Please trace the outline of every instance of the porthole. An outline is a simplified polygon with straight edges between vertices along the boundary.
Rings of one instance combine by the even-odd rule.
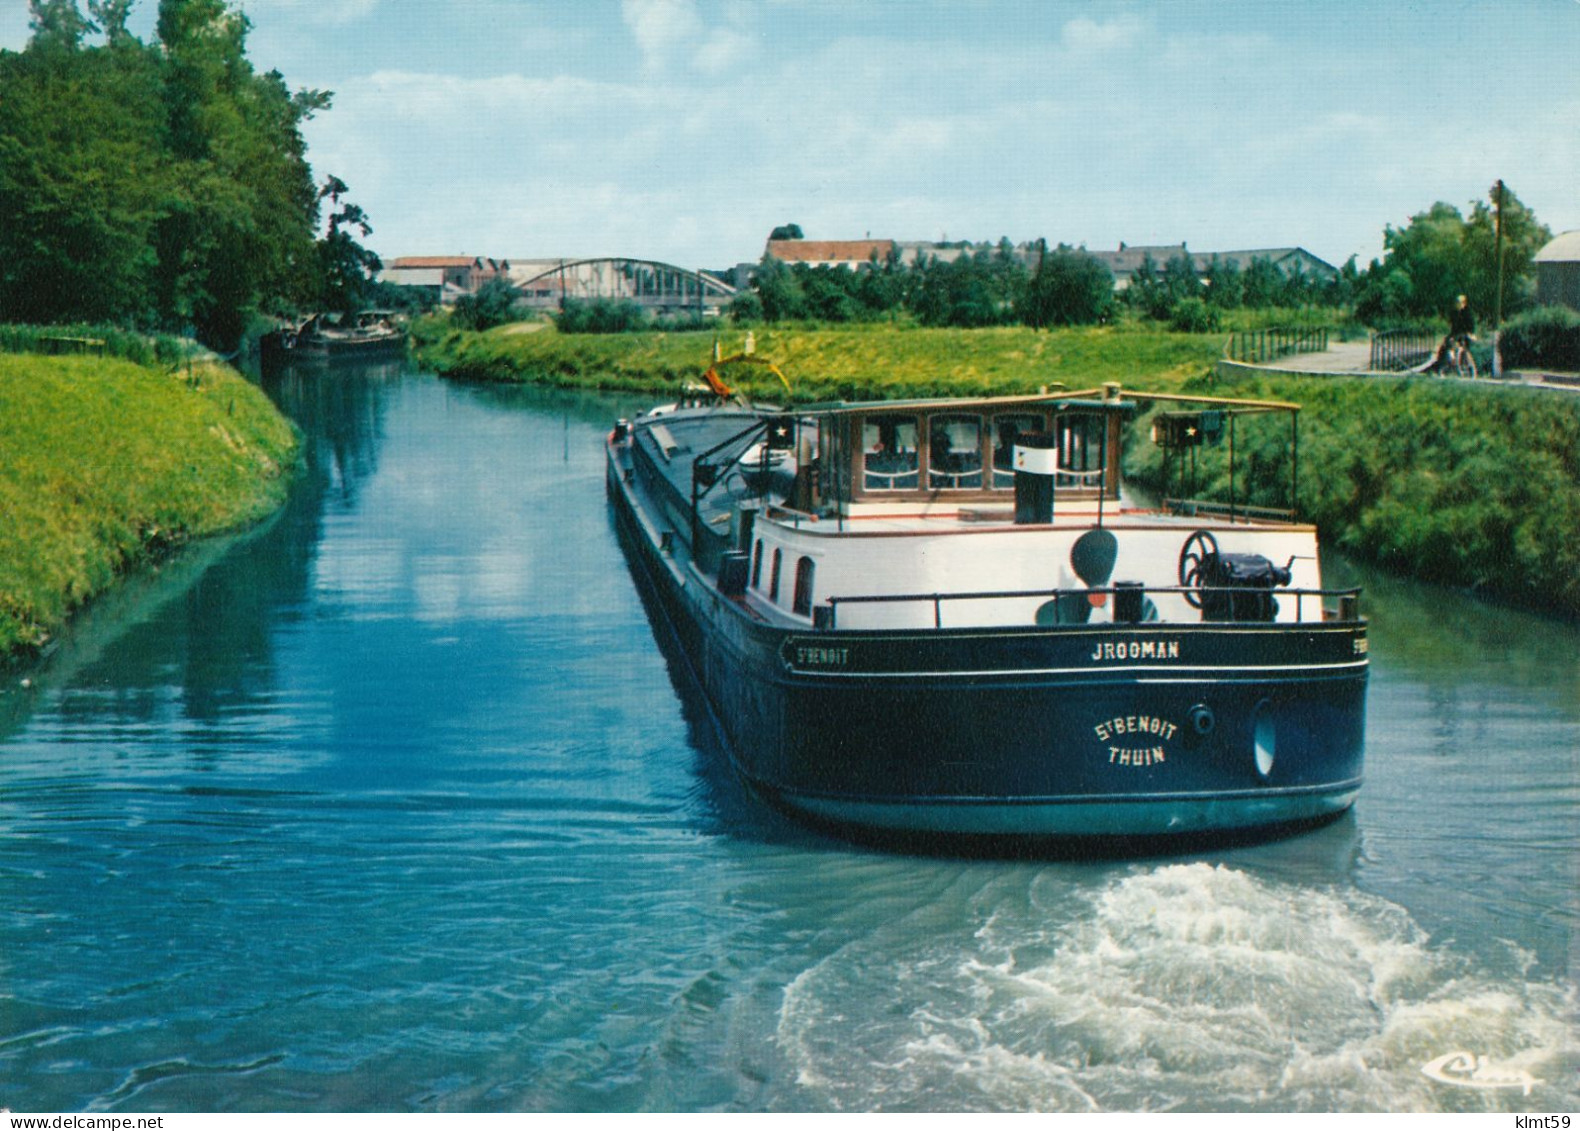
[[[1259,707],[1256,713],[1253,734],[1253,746],[1255,766],[1258,773],[1264,779],[1269,778],[1274,767],[1276,752],[1276,728],[1272,712],[1265,700]]]

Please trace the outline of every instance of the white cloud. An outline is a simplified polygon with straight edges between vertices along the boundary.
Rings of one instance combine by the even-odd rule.
[[[518,114],[526,121],[540,121],[547,116],[582,111],[597,111],[640,96],[640,91],[628,86],[565,75],[537,78],[514,73],[475,79],[457,75],[383,70],[342,85],[337,92],[337,110],[348,109],[347,102],[358,101],[362,112],[375,117],[383,113],[399,118],[423,118],[458,121],[466,128],[499,123],[498,114]]]
[[[1088,17],[1079,17],[1066,23],[1061,32],[1061,43],[1067,49],[1078,52],[1103,52],[1123,49],[1132,46],[1150,31],[1150,24],[1143,18],[1130,14],[1125,14],[1101,23]]]
[[[752,55],[755,49],[755,39],[748,34],[732,28],[718,28],[711,31],[694,56],[693,63],[698,70],[709,75],[718,75],[740,65]]]
[[[704,25],[692,0],[623,0],[621,9],[623,20],[638,44],[647,66],[654,70],[663,70],[680,51],[684,45],[701,39],[704,33]]]

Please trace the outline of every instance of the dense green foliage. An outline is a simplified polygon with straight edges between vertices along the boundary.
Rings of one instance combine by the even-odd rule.
[[[362,208],[345,198],[349,188],[338,177],[330,176],[318,194],[318,203],[328,202],[331,207],[324,236],[317,244],[317,273],[320,284],[320,296],[317,305],[327,311],[353,314],[364,308],[373,296],[371,282],[382,268],[380,257],[357,242],[353,229],[364,238],[371,234],[371,226]]]
[[[1357,314],[1371,326],[1395,325],[1416,317],[1444,318],[1459,294],[1465,294],[1481,322],[1489,322],[1498,309],[1499,278],[1494,187],[1487,201],[1474,202],[1468,219],[1452,204],[1441,202],[1412,217],[1406,227],[1384,229],[1385,259],[1373,262],[1356,297]],[[1552,234],[1506,186],[1502,194],[1502,312],[1507,315],[1528,308],[1535,293],[1534,257]]]
[[[1115,304],[1113,275],[1101,261],[1087,252],[1061,245],[1052,251],[1041,248],[1036,268],[1026,286],[1020,305],[1020,320],[1033,328],[1098,324],[1108,320]]]
[[[1335,548],[1403,574],[1500,597],[1545,610],[1580,616],[1580,399],[1566,393],[1486,384],[1449,383],[1432,378],[1289,378],[1230,383],[1203,378],[1186,383],[1187,390],[1234,396],[1269,397],[1301,403],[1300,508]],[[1286,506],[1290,471],[1286,420],[1246,418],[1237,428],[1236,498],[1254,505]],[[1229,499],[1227,443],[1198,450],[1197,496]],[[1162,454],[1147,441],[1132,445],[1129,473],[1156,486],[1161,480]],[[1149,431],[1144,418],[1135,429],[1139,439]]]
[[[1219,318],[1214,308],[1202,298],[1193,296],[1181,299],[1174,304],[1170,312],[1169,322],[1171,329],[1181,332],[1192,333],[1208,333],[1220,328]]]
[[[238,527],[270,512],[284,499],[286,471],[296,459],[295,434],[262,393],[231,370],[212,365],[171,370],[97,358],[0,356],[0,513],[0,657],[41,644],[74,608],[111,584],[121,573],[191,538]]]
[[[561,333],[627,333],[650,328],[651,320],[646,310],[632,300],[600,299],[586,300],[566,299],[554,322]]]
[[[768,323],[808,320],[830,323],[913,320],[925,326],[978,327],[1020,324],[1035,327],[1103,324],[1127,313],[1196,334],[1236,322],[1240,313],[1272,310],[1335,309],[1374,328],[1440,327],[1457,294],[1465,294],[1483,322],[1528,308],[1534,293],[1534,255],[1551,234],[1507,187],[1502,190],[1501,296],[1495,199],[1473,202],[1468,217],[1451,204],[1437,203],[1402,227],[1385,229],[1385,256],[1361,272],[1352,257],[1331,280],[1284,270],[1265,257],[1242,264],[1214,256],[1203,268],[1183,247],[1161,264],[1146,255],[1124,289],[1116,294],[1107,266],[1086,251],[1062,245],[1050,251],[1044,241],[1019,249],[1004,238],[995,246],[949,245],[959,256],[924,255],[907,266],[895,252],[860,269],[784,263],[765,256],[749,290],[734,302],[730,311],[737,322]]]
[[[1543,307],[1515,318],[1504,324],[1501,340],[1501,350],[1504,362],[1509,368],[1549,369],[1572,373],[1580,372],[1580,313],[1561,307]]]
[[[1216,326],[1228,311],[1348,306],[1359,284],[1352,262],[1331,282],[1283,272],[1266,259],[1255,259],[1246,271],[1213,259],[1204,278],[1184,251],[1159,268],[1147,257],[1128,288],[1116,294],[1112,274],[1102,261],[1085,250],[1062,245],[1050,250],[1042,240],[1029,251],[1016,248],[1006,239],[989,248],[963,247],[955,258],[923,255],[906,266],[896,253],[853,271],[847,268],[782,262],[767,256],[758,267],[751,288],[732,302],[730,313],[738,323],[914,321],[924,326],[972,328],[1019,325],[1037,328],[1105,324],[1126,313],[1163,322],[1183,322],[1191,333]],[[1179,305],[1190,300],[1210,306],[1214,313],[1203,315],[1194,306],[1177,313]]]
[[[516,306],[520,292],[505,279],[496,277],[488,280],[473,294],[463,295],[454,305],[451,312],[452,323],[463,329],[478,331],[487,330],[518,319]]]
[[[184,363],[196,353],[204,352],[189,340],[170,335],[144,334],[105,325],[70,324],[50,326],[0,324],[0,353],[92,353],[99,356],[128,360],[140,365],[163,365],[171,367]]]
[[[189,334],[226,351],[238,341],[252,312],[344,305],[348,269],[370,266],[350,243],[350,228],[368,229],[360,211],[348,212],[338,180],[326,189],[337,209],[324,247],[314,240],[321,199],[307,162],[300,126],[330,101],[322,91],[290,92],[279,73],[256,73],[244,53],[249,21],[222,0],[159,0],[156,43],[144,43],[126,30],[127,0],[100,0],[90,5],[91,23],[74,0],[31,0],[34,35],[25,51],[0,54],[0,322],[102,322]]]

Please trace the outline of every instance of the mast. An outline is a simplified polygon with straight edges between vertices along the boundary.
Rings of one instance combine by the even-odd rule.
[[[1504,183],[1501,178],[1496,181],[1494,188],[1495,200],[1495,251],[1497,278],[1497,285],[1493,327],[1495,336],[1500,327],[1502,311],[1504,286],[1504,262],[1503,251],[1504,229],[1503,223]]]

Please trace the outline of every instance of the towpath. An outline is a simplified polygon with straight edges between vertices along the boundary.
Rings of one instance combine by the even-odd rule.
[[[1256,365],[1238,362],[1221,362],[1220,366],[1229,371],[1263,371],[1320,375],[1370,375],[1400,377],[1400,373],[1370,369],[1371,349],[1369,340],[1356,341],[1332,341],[1326,351],[1294,354],[1266,363]],[[1499,379],[1501,383],[1538,385],[1580,393],[1580,374],[1562,373],[1546,371],[1508,371]]]

